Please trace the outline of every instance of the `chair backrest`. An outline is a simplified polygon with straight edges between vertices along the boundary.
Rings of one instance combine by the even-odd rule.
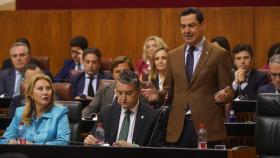
[[[53,84],[55,91],[55,92],[57,96],[57,100],[67,101],[71,101],[72,99],[72,94],[71,89],[72,91],[71,84],[72,83],[63,82],[65,83],[53,83]]]
[[[115,82],[115,80],[101,79],[99,82],[99,88],[110,85],[111,84]]]
[[[113,58],[101,58],[102,67],[101,65],[101,67],[103,71],[106,70],[110,70],[111,69],[112,59]]]
[[[54,103],[59,104],[60,104],[66,107],[68,107],[68,117],[70,125],[71,133],[71,141],[81,141],[82,126],[81,117],[81,111],[82,109],[81,102],[77,101],[57,101]]]
[[[280,94],[272,94],[264,93],[258,95],[256,111],[256,118],[255,135],[255,139],[257,154],[263,157],[276,156],[276,155],[280,156],[280,140]]]
[[[32,58],[39,62],[39,67],[44,70],[49,70],[49,57],[47,56],[32,56]]]

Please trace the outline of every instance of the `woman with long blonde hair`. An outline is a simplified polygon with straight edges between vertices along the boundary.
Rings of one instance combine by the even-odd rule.
[[[43,74],[36,74],[31,80],[28,84],[25,91],[25,97],[26,103],[24,107],[20,107],[16,109],[16,112],[14,117],[8,128],[6,130],[3,136],[5,139],[0,140],[0,143],[4,143],[15,144],[19,143],[17,139],[18,139],[20,134],[18,128],[19,124],[23,124],[24,130],[20,137],[26,139],[26,144],[43,144],[58,145],[67,144],[70,140],[70,130],[69,123],[67,115],[68,109],[65,107],[54,104],[55,92],[50,78]]]
[[[163,39],[157,36],[150,36],[145,40],[144,44],[143,49],[142,59],[139,60],[136,65],[136,71],[140,79],[146,80],[148,79],[143,79],[145,74],[147,75],[149,72],[151,68],[151,66],[152,58],[155,52],[158,48],[163,48],[168,49],[168,47],[166,43],[165,43]]]

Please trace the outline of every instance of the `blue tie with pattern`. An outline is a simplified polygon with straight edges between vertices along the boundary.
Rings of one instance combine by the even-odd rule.
[[[193,74],[194,58],[194,57],[193,53],[196,48],[193,46],[192,46],[188,49],[188,53],[186,59],[186,63],[187,77],[189,82],[190,82]]]

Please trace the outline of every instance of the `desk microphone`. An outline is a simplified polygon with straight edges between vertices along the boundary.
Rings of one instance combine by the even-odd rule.
[[[152,132],[151,136],[149,140],[148,146],[150,146],[152,140],[155,134],[156,129],[158,125],[159,121],[163,114],[167,112],[169,108],[170,107],[166,106],[166,103],[168,99],[169,95],[169,94],[168,92],[165,96],[165,99],[163,104],[160,108],[160,113],[159,111],[158,117]]]

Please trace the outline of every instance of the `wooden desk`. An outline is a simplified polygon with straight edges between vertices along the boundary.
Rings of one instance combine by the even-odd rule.
[[[136,158],[151,157],[160,156],[174,158],[174,157],[179,158],[207,158],[211,157],[216,158],[256,158],[256,148],[249,148],[233,150],[232,149],[226,150],[216,150],[214,149],[200,150],[192,148],[168,148],[164,147],[158,148],[152,147],[154,148],[148,147],[131,148],[117,147],[103,147],[85,146],[81,145],[79,146],[75,145],[67,146],[61,146],[39,145],[0,145],[0,153],[9,152],[15,152],[22,153],[26,155],[30,158],[37,158],[66,157],[72,157],[76,158],[81,157],[85,158],[100,157],[109,157],[113,158],[114,157],[119,158],[124,157],[122,158],[131,157]]]
[[[231,148],[235,146],[254,146],[254,139],[255,123],[253,122],[251,123],[225,123],[225,125],[227,132],[227,137],[226,142],[227,148]],[[86,137],[94,125],[95,123],[95,121],[82,121],[82,134],[81,136],[82,140]],[[12,118],[0,118],[0,135],[2,129],[2,133],[10,123],[11,119]]]

